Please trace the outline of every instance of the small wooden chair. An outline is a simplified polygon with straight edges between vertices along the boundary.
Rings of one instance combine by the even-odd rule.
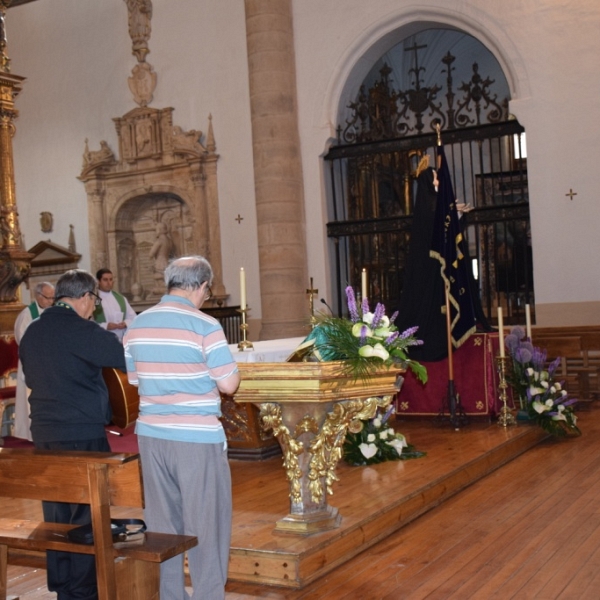
[[[600,399],[600,332],[594,331],[592,332],[583,332],[581,335],[581,343],[583,363],[583,367],[587,369],[589,373],[590,383],[590,395],[592,399]]]
[[[589,401],[590,397],[590,389],[589,372],[580,366],[582,362],[582,355],[581,336],[571,336],[545,337],[536,339],[535,345],[545,349],[547,353],[547,361],[550,363],[560,356],[560,362],[555,374],[555,379],[565,382],[565,386],[569,394],[581,401]]]

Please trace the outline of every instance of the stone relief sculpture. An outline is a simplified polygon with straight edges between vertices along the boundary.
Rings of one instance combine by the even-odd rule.
[[[136,65],[132,71],[132,77],[128,77],[128,84],[136,103],[141,106],[145,106],[149,105],[153,98],[153,91],[155,90],[157,82],[157,75],[148,63],[143,62]]]
[[[136,136],[135,138],[138,155],[146,154],[151,152],[152,140],[152,122],[145,120],[136,124]]]
[[[138,63],[132,70],[132,76],[128,78],[128,84],[136,103],[140,106],[148,106],[152,100],[157,81],[157,75],[150,64],[146,62],[146,56],[150,51],[148,45],[151,32],[152,4],[151,0],[125,0],[128,10],[128,20],[129,32],[132,42],[132,53],[136,56]]]
[[[100,143],[100,150],[94,151],[89,151],[88,140],[86,137],[85,142],[85,147],[83,155],[83,170],[85,171],[103,164],[115,163],[115,158],[114,154],[108,145],[106,141],[102,140]]]
[[[156,294],[162,294],[165,288],[163,279],[164,271],[167,266],[170,259],[175,257],[175,245],[171,237],[167,224],[163,222],[159,222],[156,226],[156,239],[149,253],[150,258],[154,261],[153,268],[153,276],[155,281],[155,285],[152,292]]]
[[[152,3],[151,0],[125,0],[128,10],[128,16],[129,34],[133,43],[132,52],[136,57],[139,62],[143,62],[147,53],[149,54],[148,43],[151,33]]]
[[[197,154],[206,151],[200,141],[202,135],[202,131],[192,130],[188,132],[184,132],[180,126],[174,126],[172,135],[173,145],[175,152],[192,152]]]

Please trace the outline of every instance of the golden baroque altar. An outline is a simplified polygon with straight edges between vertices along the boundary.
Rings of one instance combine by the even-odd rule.
[[[289,484],[290,513],[276,523],[275,531],[307,535],[338,527],[341,517],[336,509],[328,505],[327,495],[333,493],[332,484],[338,479],[335,473],[336,465],[342,456],[345,436],[360,420],[373,418],[378,407],[388,407],[399,388],[399,375],[404,371],[396,368],[378,370],[365,380],[356,380],[344,373],[342,362],[239,363],[242,380],[234,398],[237,403],[254,403],[260,407],[260,416],[264,429],[272,429],[282,448],[284,467]]]

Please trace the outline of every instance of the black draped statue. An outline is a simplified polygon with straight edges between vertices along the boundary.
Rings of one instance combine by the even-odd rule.
[[[440,270],[440,261],[430,256],[438,193],[436,187],[437,179],[433,168],[428,167],[417,176],[417,188],[409,248],[396,324],[400,332],[414,325],[420,326],[416,337],[425,343],[421,346],[411,347],[409,354],[412,359],[425,362],[442,360],[448,353],[446,316],[442,309],[445,305],[444,283]],[[483,312],[476,283],[471,272],[466,243],[463,243],[464,260],[468,263],[467,274],[473,311],[480,329],[487,332],[492,330]]]
[[[440,273],[440,262],[430,256],[433,229],[437,198],[437,193],[434,183],[434,169],[429,167],[420,173],[417,179],[417,187],[408,257],[404,273],[403,285],[396,325],[401,332],[414,325],[420,326],[416,336],[425,343],[421,346],[411,347],[409,353],[412,359],[420,361],[437,361],[447,356],[447,344],[446,321],[442,308],[445,304],[444,283]]]

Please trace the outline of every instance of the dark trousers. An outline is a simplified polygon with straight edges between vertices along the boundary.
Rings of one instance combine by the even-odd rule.
[[[96,577],[95,557],[91,555],[54,551],[47,551],[47,574],[48,590],[57,592],[57,600],[97,600],[98,596]],[[73,504],[61,502],[43,502],[43,515],[46,522],[64,523],[81,525],[91,523],[90,507],[86,504]],[[34,442],[35,449],[52,450],[71,450],[81,452],[110,452],[110,447],[106,437],[90,440],[51,442]]]

